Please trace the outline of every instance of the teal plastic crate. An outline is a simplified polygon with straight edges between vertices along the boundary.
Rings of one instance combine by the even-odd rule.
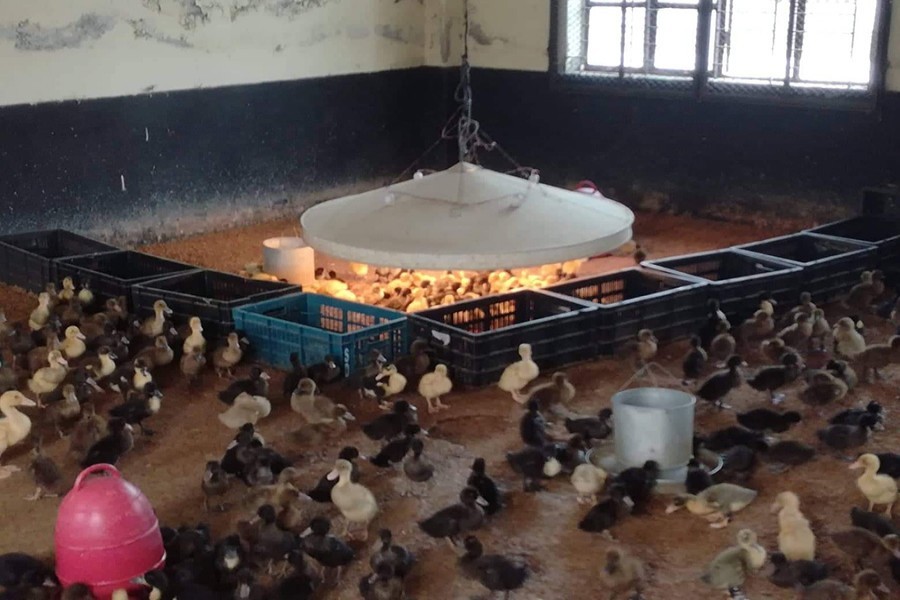
[[[371,350],[377,349],[390,361],[408,352],[407,316],[401,312],[310,293],[298,293],[246,305],[233,310],[235,328],[243,332],[250,341],[259,360],[280,368],[290,369],[290,353],[297,352],[303,365],[319,363],[328,355],[334,356],[346,376],[362,366]]]

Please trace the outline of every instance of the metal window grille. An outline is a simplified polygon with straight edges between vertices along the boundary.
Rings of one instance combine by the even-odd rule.
[[[872,92],[879,79],[879,33],[886,0],[563,0],[558,23],[561,38],[559,64],[561,73],[607,80],[650,82],[654,85],[687,85],[702,92],[741,87],[765,91]]]

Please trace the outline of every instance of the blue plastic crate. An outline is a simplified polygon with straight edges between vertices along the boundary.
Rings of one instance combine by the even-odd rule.
[[[401,312],[310,293],[298,293],[250,304],[234,309],[235,327],[245,333],[260,360],[279,368],[290,368],[289,356],[296,351],[304,365],[319,363],[328,355],[334,356],[346,376],[363,365],[371,349],[377,349],[390,361],[408,352],[407,316]]]

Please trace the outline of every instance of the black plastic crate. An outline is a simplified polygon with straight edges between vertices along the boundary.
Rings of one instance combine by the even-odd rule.
[[[534,361],[545,371],[596,357],[598,350],[592,329],[598,308],[592,304],[551,292],[528,290],[480,298],[408,314],[409,339],[420,337],[428,340],[439,361],[448,364],[454,383],[465,386],[481,386],[496,382],[506,367],[519,359],[518,346],[523,343],[531,343]]]
[[[878,250],[878,265],[885,270],[896,269],[900,261],[900,217],[864,215],[828,224],[808,230],[809,232],[839,238],[869,243],[874,245]]]
[[[60,260],[57,264],[59,277],[71,276],[77,284],[88,280],[95,295],[101,300],[111,297],[124,296],[133,310],[132,288],[135,284],[177,273],[196,270],[198,268],[187,264],[134,251],[116,251],[85,255]]]
[[[872,187],[864,188],[862,193],[861,212],[864,215],[887,215],[895,218],[900,217],[900,186],[895,185],[880,187]]]
[[[706,304],[707,298],[706,283],[691,278],[645,269],[631,268],[625,270],[566,282],[548,286],[545,290],[581,299],[599,305],[595,321],[595,336],[600,354],[611,354],[626,341],[634,338],[641,329],[650,328],[660,341],[669,341],[693,334],[705,320],[707,311]]]
[[[761,294],[771,294],[777,301],[789,303],[796,302],[800,289],[801,268],[778,259],[752,255],[732,249],[726,249],[643,262],[645,266],[672,274],[692,277],[709,284],[706,288],[708,298],[717,298],[723,311],[734,322],[750,317],[757,308]]]
[[[57,274],[56,263],[58,259],[92,253],[118,250],[114,246],[61,229],[7,235],[0,238],[0,281],[7,284],[18,286],[30,291],[37,292],[42,291],[48,282],[59,283],[61,278]]]
[[[808,291],[816,302],[827,302],[839,298],[849,289],[859,282],[861,271],[873,268],[877,261],[877,251],[875,247],[868,244],[802,232],[785,236],[738,246],[736,249],[749,254],[778,258],[802,268],[801,285],[802,291]]]
[[[172,311],[175,323],[186,323],[192,315],[199,317],[203,324],[204,332],[208,338],[222,338],[234,329],[233,309],[247,304],[301,291],[299,286],[287,283],[249,279],[232,274],[209,270],[199,270],[146,281],[132,286],[132,300],[135,312],[141,315],[153,315],[153,303],[160,299],[164,300]]]

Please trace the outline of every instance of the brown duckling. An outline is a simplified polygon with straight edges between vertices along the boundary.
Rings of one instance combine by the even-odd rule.
[[[29,328],[33,331],[38,331],[48,324],[51,314],[51,298],[48,293],[42,292],[38,297],[38,306],[30,314],[28,321]]]
[[[180,370],[187,380],[190,388],[194,388],[199,381],[201,373],[206,364],[206,359],[202,349],[198,347],[194,347],[191,352],[182,356],[180,363]]]
[[[34,501],[44,497],[57,497],[59,494],[59,487],[62,481],[62,475],[60,469],[54,461],[43,453],[42,439],[38,436],[34,441],[31,453],[32,459],[29,468],[31,475],[36,486],[36,490],[32,496],[26,497],[25,500]]]
[[[789,352],[796,352],[793,348],[788,347],[782,339],[776,337],[771,339],[765,340],[760,344],[760,351],[771,363],[780,363],[782,356]]]
[[[15,369],[6,365],[2,355],[2,351],[0,351],[0,394],[9,390],[17,388],[19,379],[19,376]]]
[[[846,307],[863,312],[870,312],[873,302],[880,294],[878,286],[874,280],[873,272],[869,271],[863,271],[860,276],[860,282],[853,286],[844,300]]]
[[[710,342],[709,351],[709,356],[717,361],[716,368],[722,368],[729,357],[733,355],[736,349],[736,341],[729,331],[729,324],[725,321],[719,321],[716,326],[716,334]]]
[[[709,376],[699,387],[696,393],[701,398],[711,403],[720,408],[726,407],[722,402],[731,390],[740,386],[743,381],[743,377],[738,369],[745,364],[740,356],[734,355],[728,359],[726,363],[727,369],[715,373]]]
[[[229,377],[233,377],[233,369],[241,360],[243,355],[243,351],[240,345],[240,340],[237,333],[231,332],[227,337],[226,345],[219,348],[213,354],[212,362],[218,376],[221,377],[224,371]]]
[[[770,314],[762,310],[757,310],[751,318],[744,321],[739,330],[741,340],[745,343],[762,340],[767,338],[773,334],[775,330],[775,324],[774,320]]]
[[[73,456],[80,462],[84,457],[89,448],[107,434],[107,424],[105,419],[96,413],[94,403],[87,402],[81,406],[81,418],[69,436],[69,453]]]
[[[44,336],[45,341],[45,345],[35,347],[28,351],[26,358],[28,370],[32,373],[47,365],[47,359],[50,352],[54,350],[59,350],[61,343],[56,328],[51,325],[49,325],[41,330],[40,334]]]
[[[794,319],[797,314],[804,314],[811,318],[817,307],[816,304],[812,302],[812,297],[809,291],[804,291],[800,293],[799,304],[789,310],[785,317],[788,321],[788,325],[794,323]]]
[[[650,329],[642,329],[638,333],[635,339],[629,341],[620,348],[618,352],[620,359],[627,360],[636,368],[646,364],[654,359],[658,350],[658,340]]]
[[[800,394],[800,399],[805,403],[812,406],[822,406],[841,399],[847,394],[847,385],[843,380],[839,379],[827,371],[822,371],[815,374],[807,386]]]
[[[826,348],[826,341],[831,335],[832,329],[825,316],[824,310],[817,308],[812,312],[811,321],[812,319],[812,330],[810,340],[810,344],[814,341],[818,342],[818,347],[822,348]]]
[[[152,346],[143,349],[135,355],[135,360],[140,359],[144,360],[147,364],[149,369],[153,369],[171,364],[174,359],[174,351],[170,346],[168,340],[165,335],[160,335],[155,338]]]
[[[201,321],[198,317],[194,316],[189,319],[188,324],[190,331],[189,335],[185,339],[183,345],[183,354],[190,354],[193,348],[199,348],[202,352],[206,351],[207,342],[203,334],[204,329]]]
[[[646,581],[646,575],[644,567],[641,561],[623,550],[616,548],[607,550],[605,564],[599,575],[601,585],[610,591],[610,598],[614,598],[620,593],[633,593],[635,597],[640,597]]]
[[[813,327],[813,323],[810,316],[804,313],[797,313],[794,317],[794,323],[780,331],[777,335],[787,346],[794,348],[801,348],[807,344],[812,334]]]
[[[881,379],[881,375],[878,370],[887,367],[890,363],[900,362],[900,335],[893,335],[887,343],[869,345],[859,354],[856,357],[857,364],[862,368],[862,377],[867,378],[870,371],[876,379]]]
[[[210,510],[210,498],[223,496],[228,491],[230,482],[230,476],[223,470],[219,461],[207,461],[201,485],[202,490],[204,494],[204,508],[208,513]],[[224,510],[224,505],[220,503],[216,508],[218,510]]]
[[[569,380],[566,372],[555,372],[552,376],[551,381],[534,387],[523,395],[525,405],[531,400],[537,401],[539,409],[544,412],[555,412],[566,411],[569,404],[575,397],[575,389]]]
[[[880,566],[894,554],[900,547],[900,537],[894,534],[890,534],[882,538],[872,531],[859,527],[851,527],[832,533],[830,537],[836,546],[853,559],[858,568],[875,567]]]
[[[55,428],[60,438],[63,438],[65,434],[62,427],[64,423],[70,423],[79,417],[81,413],[81,405],[76,394],[75,386],[72,384],[65,384],[62,388],[62,397],[59,401],[49,405],[46,411],[46,418]]]
[[[173,312],[164,300],[160,299],[154,302],[153,307],[154,315],[144,320],[140,325],[140,331],[145,337],[153,339],[163,334],[165,327],[166,316],[172,316]],[[111,299],[113,303],[107,302],[107,310],[111,309],[117,311],[121,308],[115,300]]]
[[[784,399],[784,394],[775,394],[775,391],[794,381],[799,377],[801,370],[798,356],[793,353],[787,353],[782,357],[780,365],[762,367],[752,377],[747,379],[748,385],[754,389],[768,393],[772,402],[777,404]]]
[[[410,354],[398,358],[394,363],[400,373],[411,383],[417,383],[420,378],[430,370],[431,364],[431,359],[428,352],[429,348],[427,341],[420,338],[413,341],[410,347]]]
[[[702,341],[700,337],[695,335],[690,339],[690,349],[685,356],[682,362],[682,368],[684,376],[683,383],[685,385],[699,378],[705,367],[708,359],[708,355],[706,351],[702,346]]]
[[[834,579],[827,579],[819,581],[805,588],[800,588],[799,593],[800,600],[871,600],[882,596],[886,597],[891,593],[883,583],[880,576],[874,570],[868,569],[857,573],[854,577],[852,587]]]
[[[842,380],[847,386],[848,390],[854,389],[858,383],[858,377],[854,369],[844,360],[833,359],[826,364],[826,369],[832,373],[836,377]]]

